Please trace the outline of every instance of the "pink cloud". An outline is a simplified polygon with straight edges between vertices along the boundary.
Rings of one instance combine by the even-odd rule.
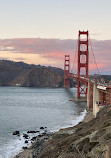
[[[89,64],[89,69],[92,70],[97,69],[96,65],[94,64]],[[105,67],[105,64],[97,64],[98,68],[100,69]]]
[[[17,53],[28,54],[39,54],[41,57],[46,59],[49,63],[50,65],[50,60],[56,61],[57,65],[62,65],[60,64],[64,63],[64,55],[66,54],[70,54],[71,58],[71,62],[73,62],[73,60],[77,45],[77,40],[67,39],[62,40],[60,39],[50,39],[32,38],[17,38],[15,39],[10,39],[0,40],[1,45],[0,47],[0,51],[9,51],[13,53]],[[99,68],[101,73],[107,73],[111,74],[111,61],[110,63],[111,57],[111,40],[100,41],[96,40],[92,40],[92,45],[95,56],[97,62],[98,68]],[[90,48],[89,53],[90,59],[89,61],[90,65],[89,65],[91,73],[92,71],[93,73],[96,69],[96,66],[93,55]],[[74,64],[77,64],[77,56],[75,62]],[[53,66],[52,64],[51,66]],[[76,65],[75,67],[77,67]]]

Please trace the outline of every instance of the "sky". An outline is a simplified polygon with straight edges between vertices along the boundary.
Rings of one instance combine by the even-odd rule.
[[[111,12],[111,0],[0,0],[0,59],[4,59],[16,61],[21,61],[32,64],[39,64],[49,66],[55,66],[63,68],[64,66],[64,54],[70,54],[71,58],[71,67],[74,60],[75,55],[78,36],[78,30],[84,31],[88,30],[90,38],[92,43],[93,49],[99,69],[101,74],[111,74],[111,66],[110,62],[111,56],[111,22],[110,18]],[[95,64],[92,63],[95,61],[91,61],[89,66],[91,71],[96,73],[96,69]],[[92,60],[92,51],[89,55]]]

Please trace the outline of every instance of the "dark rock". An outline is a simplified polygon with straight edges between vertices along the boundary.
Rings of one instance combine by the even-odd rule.
[[[46,137],[45,136],[44,140],[48,140],[50,138]]]
[[[36,140],[37,136],[34,137],[33,136],[31,140],[34,141]]]
[[[46,135],[46,132],[43,132],[42,135]]]
[[[37,133],[37,131],[29,131],[26,133]]]
[[[26,141],[25,139],[25,143],[28,143],[27,139]]]
[[[36,131],[38,133],[41,131]]]
[[[40,129],[44,129],[44,127],[40,127]]]
[[[20,132],[19,131],[15,131],[14,130],[13,135],[20,135]]]
[[[29,136],[27,134],[23,134],[23,137],[26,139],[28,139]]]
[[[28,148],[26,147],[22,147],[24,150]]]

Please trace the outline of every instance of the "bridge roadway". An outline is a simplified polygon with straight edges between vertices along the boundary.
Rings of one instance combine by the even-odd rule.
[[[98,82],[94,79],[89,78],[82,76],[77,77],[79,76],[76,74],[69,73],[67,76],[67,78],[72,78],[80,81],[86,86],[87,90],[87,106],[89,110],[93,110],[93,113],[96,117],[96,114],[101,108],[102,107],[106,105],[111,105],[111,86],[109,86],[106,84],[105,84]],[[77,98],[78,100],[81,98]]]
[[[94,84],[95,80],[96,79],[92,79],[85,77],[81,76],[77,77],[79,76],[76,74],[69,73],[67,77],[70,78],[75,78],[75,79],[80,81],[85,84],[88,85],[89,80],[90,82],[90,83]],[[109,85],[105,83],[106,84],[98,82],[97,83],[97,88],[101,90],[105,90],[106,92],[107,89],[111,89],[111,85],[110,87]]]
[[[87,103],[88,109],[93,109],[94,111],[94,107],[96,103],[98,106],[102,106],[111,104],[111,86],[110,86],[107,84],[105,84],[98,82],[94,79],[89,78],[82,76],[77,77],[79,76],[76,74],[69,73],[67,77],[68,78],[72,78],[80,81],[86,86],[87,90]],[[78,100],[80,99],[79,97]]]

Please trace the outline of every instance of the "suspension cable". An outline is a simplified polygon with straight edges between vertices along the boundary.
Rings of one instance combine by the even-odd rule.
[[[77,51],[77,43],[76,45],[76,49],[74,54],[73,63],[71,70],[71,74],[74,68],[76,59]]]
[[[96,65],[97,71],[100,77],[101,80],[101,77],[100,73],[96,60],[92,46],[91,41],[89,36],[90,47],[91,45],[91,50],[93,54],[94,60]]]

